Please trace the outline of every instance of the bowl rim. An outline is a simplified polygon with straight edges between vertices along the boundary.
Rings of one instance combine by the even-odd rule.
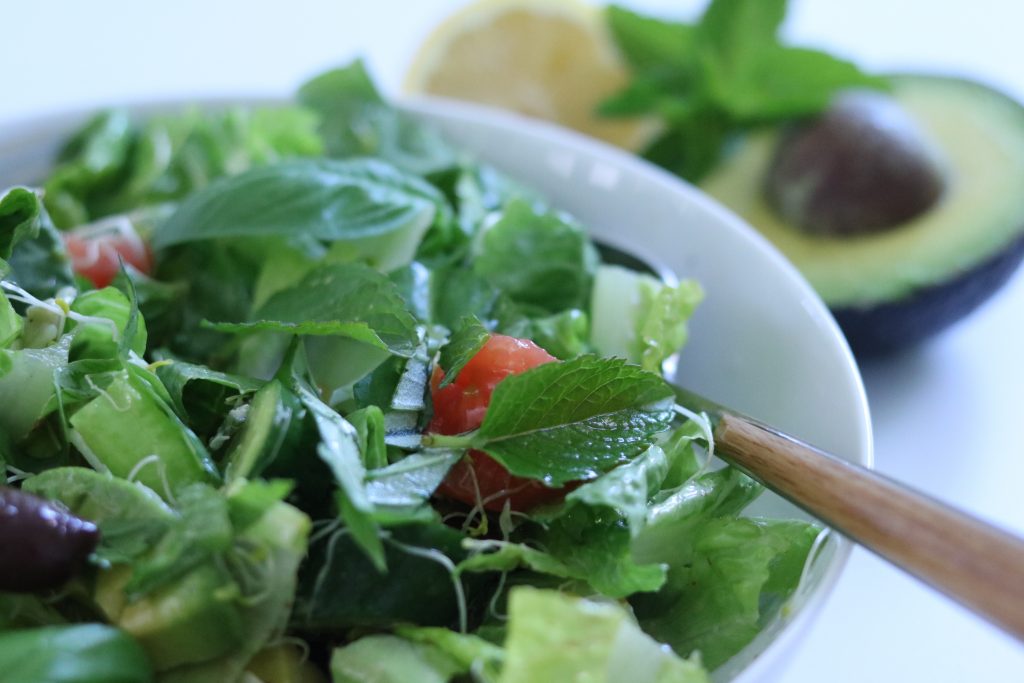
[[[863,379],[848,343],[827,307],[794,265],[760,233],[735,213],[691,184],[627,151],[555,124],[492,107],[434,96],[404,96],[393,99],[393,105],[414,116],[436,116],[473,121],[535,137],[639,175],[668,192],[673,192],[698,206],[731,229],[742,233],[745,239],[799,288],[817,309],[816,314],[828,327],[828,337],[839,347],[845,371],[855,394],[859,424],[860,451],[854,462],[870,469],[874,469],[874,445],[871,415]],[[239,106],[286,106],[295,102],[290,96],[241,94],[234,95],[165,96],[66,108],[34,116],[21,116],[0,122],[0,157],[38,154],[40,149],[50,150],[52,156],[58,149],[57,131],[70,131],[100,111],[113,108],[123,109],[136,116],[150,116],[193,108],[216,110]],[[785,620],[768,644],[747,660],[732,681],[736,683],[752,683],[777,672],[785,660],[784,654],[793,649],[833,592],[840,576],[847,566],[854,544],[842,535],[834,533],[834,553],[817,586]]]

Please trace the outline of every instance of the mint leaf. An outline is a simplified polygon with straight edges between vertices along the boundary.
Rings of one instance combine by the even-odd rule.
[[[768,119],[795,118],[816,113],[824,109],[838,89],[857,87],[885,89],[886,79],[867,75],[852,63],[818,51],[791,47],[771,46],[760,53],[756,61],[734,77],[734,81],[720,86],[716,97],[723,108],[738,119],[749,121]]]
[[[658,375],[647,372],[620,359],[604,359],[593,356],[584,356],[566,362],[545,364],[505,379],[497,385],[483,423],[472,439],[473,447],[483,449],[515,475],[542,480],[550,486],[559,486],[569,481],[594,478],[598,474],[630,459],[645,449],[653,435],[668,428],[673,416],[673,392]]]
[[[491,335],[475,316],[468,316],[461,321],[459,326],[454,332],[446,345],[441,349],[439,363],[445,374],[440,387],[448,386],[455,380],[461,370],[489,340]]]
[[[217,181],[188,197],[153,237],[152,245],[158,249],[186,242],[224,238],[250,238],[274,236],[326,240],[357,240],[391,234],[415,225],[431,222],[438,213],[446,210],[444,199],[433,186],[382,161],[371,159],[336,160],[302,159],[257,168]]]
[[[777,44],[777,34],[787,10],[787,0],[713,0],[708,6],[696,28],[695,42],[702,57],[720,69],[732,73],[744,72],[760,59],[761,53]]]
[[[851,64],[819,52],[783,46],[777,36],[787,8],[787,0],[712,0],[701,18],[693,25],[660,21],[614,7],[606,13],[609,29],[635,72],[628,86],[600,105],[597,112],[607,116],[655,115],[663,120],[665,131],[642,152],[645,158],[695,183],[716,165],[731,137],[753,126],[812,115],[823,109],[838,90],[851,87],[885,87],[885,80],[867,76]]]
[[[621,6],[611,5],[604,11],[607,24],[619,48],[632,68],[639,71],[660,71],[668,74],[672,69],[683,70],[690,68],[693,56],[694,29],[692,25],[646,17]]]
[[[582,226],[557,213],[539,213],[524,200],[512,200],[501,217],[483,236],[482,248],[473,265],[475,272],[518,303],[534,305],[552,312],[582,306],[588,300],[593,273],[598,263],[596,251]]]
[[[395,285],[385,276],[361,263],[323,265],[312,271],[296,286],[277,292],[254,314],[252,321],[239,323],[212,323],[207,326],[225,332],[244,332],[264,330],[303,335],[332,335],[348,337],[400,356],[412,357],[418,342],[415,318],[409,313]]]

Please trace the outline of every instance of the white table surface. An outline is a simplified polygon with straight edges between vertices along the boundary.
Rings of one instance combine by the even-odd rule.
[[[395,92],[410,55],[430,26],[461,3],[457,0],[291,0],[286,3],[198,0],[157,3],[123,0],[0,0],[0,122],[67,107],[177,95],[286,94],[307,76],[362,53],[385,88]],[[913,352],[863,367],[875,423],[877,469],[1019,533],[1024,533],[1024,441],[1018,436],[1024,415],[1024,275],[1022,271],[989,303],[954,328]],[[1024,681],[1024,647],[864,551],[858,550],[784,679],[791,683],[887,681]],[[1024,100],[1023,2],[1016,0],[794,0],[786,32],[794,41],[828,47],[879,71],[912,68],[953,71],[983,78]],[[628,4],[679,16],[690,16],[704,3],[698,0],[645,0]]]

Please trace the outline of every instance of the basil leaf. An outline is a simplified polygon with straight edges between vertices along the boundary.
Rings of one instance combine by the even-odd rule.
[[[93,216],[89,209],[90,198],[109,191],[123,171],[130,154],[132,143],[131,123],[127,112],[118,109],[99,113],[84,125],[82,129],[71,138],[60,153],[60,163],[45,183],[45,204],[55,223],[64,229],[88,222]]]
[[[333,160],[305,159],[289,161],[250,170],[235,176],[221,179],[188,198],[153,237],[153,246],[158,249],[185,242],[223,238],[286,236],[293,239],[348,240],[377,237],[395,232],[414,224],[429,223],[444,204],[443,197],[429,184],[386,163],[373,159]]]
[[[263,385],[261,381],[246,377],[218,372],[204,366],[178,361],[171,361],[159,365],[155,368],[156,374],[167,390],[171,400],[171,404],[178,416],[202,437],[210,437],[221,424],[230,408],[229,401],[253,393]]]
[[[326,145],[328,155],[335,157],[372,156],[382,158],[401,168],[421,175],[452,166],[456,159],[456,152],[431,128],[388,105],[380,96],[361,61],[357,60],[348,66],[327,72],[304,84],[298,91],[298,101],[320,114],[321,121],[320,131]]]
[[[505,379],[497,385],[483,423],[472,439],[474,448],[481,448],[503,464],[512,474],[542,480],[550,486],[559,486],[569,481],[590,478],[632,458],[647,447],[652,436],[668,427],[672,419],[673,393],[660,377],[620,360],[583,356],[570,361],[545,364]]]
[[[385,276],[361,263],[323,265],[313,270],[297,285],[276,293],[254,314],[252,322],[232,323],[214,323],[207,326],[216,330],[228,332],[244,332],[264,330],[304,335],[332,335],[348,337],[404,357],[413,356],[418,342],[415,320],[408,310],[395,285]]]
[[[580,308],[588,301],[594,271],[598,262],[597,252],[582,227],[565,216],[554,213],[539,213],[525,201],[515,200],[510,202],[500,220],[484,233],[481,252],[474,261],[474,272],[517,302],[537,306],[553,313],[570,308]]]
[[[439,363],[445,374],[439,386],[444,387],[452,383],[466,364],[479,352],[489,339],[491,335],[475,316],[467,316],[462,321],[446,345],[441,349]]]
[[[74,279],[62,238],[35,192],[26,188],[17,187],[9,190],[0,197],[0,277],[12,280],[35,296],[44,299],[55,295],[60,289],[74,284]]]
[[[45,681],[49,683],[149,683],[154,680],[152,668],[146,653],[135,639],[120,629],[96,623],[90,623],[5,631],[0,636],[0,668],[6,681]]]
[[[34,237],[38,230],[38,218],[40,211],[40,205],[37,197],[32,190],[22,187],[13,187],[0,197],[0,259],[10,259],[14,245],[24,239]]]

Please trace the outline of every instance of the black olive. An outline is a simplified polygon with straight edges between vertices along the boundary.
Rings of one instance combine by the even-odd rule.
[[[70,579],[83,565],[99,541],[99,530],[95,524],[81,519],[43,499],[17,489],[0,486],[0,591],[25,592],[57,588]]]

